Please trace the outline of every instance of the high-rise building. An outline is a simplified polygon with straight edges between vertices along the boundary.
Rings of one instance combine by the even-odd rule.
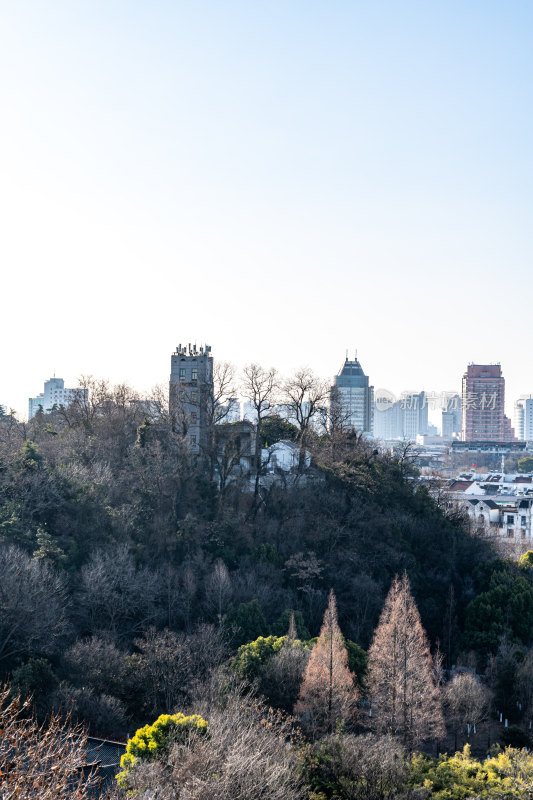
[[[75,398],[87,398],[89,390],[80,388],[65,388],[63,379],[54,377],[44,382],[44,391],[37,396],[29,399],[29,419],[33,418],[40,409],[45,413],[49,413],[55,408],[68,407]]]
[[[442,437],[444,441],[451,441],[460,437],[462,428],[461,399],[459,395],[454,395],[447,398],[446,407],[442,409]]]
[[[369,385],[369,379],[365,374],[357,358],[351,361],[346,358],[343,366],[335,378],[332,393],[336,394],[336,399],[342,411],[344,424],[352,426],[356,431],[372,436],[373,432],[373,412],[374,408],[373,395],[374,387]]]
[[[483,365],[469,364],[462,380],[462,441],[495,441],[504,442],[509,436],[510,426],[506,424],[504,411],[505,393],[505,381],[499,364]]]
[[[428,408],[427,399],[424,391],[417,393],[407,393],[402,396],[401,404],[403,411],[403,437],[410,441],[415,441],[418,435],[426,435],[428,427]]]
[[[428,434],[428,406],[426,392],[403,392],[400,400],[392,401],[388,405],[382,402],[374,404],[374,438],[385,441],[400,440],[416,441],[417,436]]]
[[[403,409],[400,401],[395,401],[386,406],[382,404],[375,404],[374,409],[374,428],[373,432],[374,436],[377,440],[387,441],[403,439]]]
[[[515,434],[519,441],[533,441],[533,395],[520,397],[515,403],[514,416]]]
[[[198,455],[207,444],[210,426],[213,416],[213,359],[211,355],[211,347],[207,345],[198,349],[196,345],[182,346],[180,343],[171,357],[171,369],[169,389],[169,405],[175,428],[186,437],[191,452]]]

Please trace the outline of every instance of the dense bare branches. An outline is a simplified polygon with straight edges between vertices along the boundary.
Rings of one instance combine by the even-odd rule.
[[[228,569],[221,559],[217,559],[207,582],[206,589],[206,603],[208,610],[215,613],[218,623],[221,624],[223,614],[226,610],[232,594],[232,584]]]
[[[122,636],[143,630],[159,618],[161,611],[157,606],[154,589],[157,585],[156,577],[153,572],[145,567],[138,567],[127,546],[97,550],[82,570],[79,593],[80,614],[90,633],[105,629]]]
[[[209,410],[210,413],[209,418],[211,425],[219,424],[225,421],[231,411],[231,401],[235,398],[237,393],[236,382],[236,373],[234,365],[228,362],[220,362],[216,361],[214,365],[213,374],[213,387],[212,406]]]
[[[8,687],[0,687],[0,797],[4,800],[70,800],[74,797],[84,800],[92,794],[91,790],[98,785],[98,779],[94,771],[87,769],[85,751],[87,739],[82,726],[73,726],[68,719],[64,721],[54,715],[47,724],[39,726],[29,714],[29,700],[22,704],[19,699],[10,699]]]
[[[480,682],[479,678],[470,672],[457,673],[452,680],[446,686],[443,692],[444,707],[452,723],[456,736],[460,728],[466,735],[468,726],[472,729],[486,719],[491,704],[492,692]],[[457,740],[455,745],[457,749]]]
[[[255,458],[256,462],[255,469],[255,498],[258,493],[262,462],[261,457],[261,436],[260,432],[262,419],[272,413],[277,399],[278,387],[278,379],[277,372],[274,368],[266,369],[255,363],[244,366],[242,379],[241,390],[244,397],[248,399],[254,410],[256,418],[254,422],[256,426]]]
[[[47,562],[31,558],[24,552],[13,546],[0,546],[0,660],[10,659],[23,653],[28,654],[39,653],[50,654],[54,652],[68,628],[67,615],[67,593],[65,582]]]
[[[302,678],[310,656],[310,649],[296,639],[295,630],[293,635],[289,632],[280,651],[274,654],[263,666],[260,673],[260,691],[276,706],[290,713],[298,699]]]
[[[287,746],[293,729],[282,717],[250,703],[249,699],[231,693],[222,707],[201,707],[200,712],[209,724],[209,737],[191,737],[186,744],[176,744],[165,761],[136,765],[129,776],[130,786],[140,792],[157,789],[158,800],[233,800],[240,798],[248,800],[299,800],[304,796],[297,760],[293,748]]]
[[[327,788],[334,797],[341,797],[345,800],[391,800],[398,797],[397,791],[403,783],[407,773],[407,764],[404,751],[400,744],[391,737],[367,734],[362,736],[342,735],[333,735],[324,738],[314,745],[306,756],[311,766],[309,770],[312,785],[318,789]]]
[[[315,375],[310,368],[305,367],[299,369],[283,383],[283,401],[286,406],[291,418],[297,425],[300,432],[299,441],[302,449],[305,445],[307,436],[313,421],[323,409],[327,402],[329,394],[329,383]]]
[[[422,627],[418,610],[410,591],[409,581],[405,573],[402,578],[395,577],[385,603],[369,652],[370,673],[369,683],[372,700],[373,722],[378,730],[401,737],[404,746],[411,751],[415,745],[424,740],[440,737],[444,731],[440,692],[435,683],[433,664],[426,635]]]

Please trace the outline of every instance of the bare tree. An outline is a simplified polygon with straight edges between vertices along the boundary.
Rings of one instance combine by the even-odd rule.
[[[236,373],[234,365],[228,362],[221,362],[215,361],[213,367],[212,386],[210,392],[204,392],[201,396],[205,405],[205,418],[208,431],[205,446],[205,454],[209,461],[212,478],[217,465],[218,443],[215,427],[228,421],[228,417],[232,410],[232,404],[235,400],[237,392],[236,383]]]
[[[427,637],[421,623],[417,606],[411,594],[408,576],[404,573],[403,578],[395,577],[385,603],[369,652],[369,686],[372,699],[372,722],[378,730],[401,737],[404,746],[411,752],[414,746],[423,740],[437,738],[444,734],[444,729],[440,691],[436,684],[433,665]]]
[[[21,446],[26,437],[26,424],[18,421],[14,409],[10,409],[9,413],[3,412],[0,417],[0,453],[9,453]]]
[[[313,745],[304,758],[309,759],[314,779],[332,788],[335,797],[340,796],[346,800],[391,800],[398,797],[398,791],[404,783],[408,769],[408,763],[403,749],[399,743],[391,737],[385,736],[381,737],[369,733],[361,736],[343,735],[333,735],[326,737]]]
[[[192,617],[192,612],[197,590],[197,580],[195,572],[191,563],[187,562],[182,565],[180,583],[182,595],[181,611],[186,630],[190,629]]]
[[[99,550],[93,553],[88,563],[83,566],[78,594],[79,613],[91,633],[106,630],[125,638],[145,629],[161,617],[161,609],[157,606],[154,588],[157,584],[157,575],[146,567],[138,567],[126,544]]]
[[[221,624],[223,615],[231,598],[232,592],[232,584],[228,569],[222,559],[217,559],[207,582],[206,591],[206,603],[209,609],[215,611],[216,617],[219,624]]]
[[[255,464],[255,484],[254,497],[257,498],[262,465],[261,442],[261,436],[260,432],[262,419],[272,413],[277,399],[278,385],[277,371],[273,368],[265,369],[257,364],[253,363],[244,367],[241,387],[243,395],[252,404],[256,417]]]
[[[160,761],[143,762],[140,758],[128,775],[128,786],[141,796],[152,796],[156,790],[158,800],[173,800],[178,797],[194,800],[234,800],[239,797],[248,800],[302,800],[307,795],[302,784],[297,757],[293,748],[287,746],[293,733],[292,726],[279,715],[251,702],[250,698],[226,693],[224,707],[202,704],[197,710],[209,723],[209,736],[190,736],[187,742],[175,744],[169,755]]]
[[[116,692],[120,687],[128,656],[126,652],[119,649],[109,638],[96,635],[84,640],[79,640],[63,653],[63,662],[67,669],[69,679],[76,684],[88,686],[98,692]]]
[[[293,632],[288,634],[280,651],[267,660],[260,670],[260,676],[259,691],[264,694],[268,702],[290,713],[298,699],[302,678],[310,656],[310,649],[296,638],[296,631],[295,626]],[[290,617],[294,626],[294,616]]]
[[[476,676],[470,672],[457,673],[451,682],[447,684],[443,692],[444,707],[453,726],[455,738],[455,750],[458,746],[458,732],[461,728],[464,736],[468,730],[473,731],[474,727],[486,719],[491,705],[492,693],[488,687],[484,686]]]
[[[213,426],[226,421],[228,415],[231,411],[231,401],[235,399],[237,393],[236,382],[236,373],[234,365],[228,362],[221,362],[215,361],[213,371],[213,393],[208,410],[210,425]]]
[[[4,800],[69,800],[74,797],[85,800],[93,796],[99,781],[95,770],[88,767],[86,753],[87,738],[83,728],[78,725],[72,725],[69,718],[63,719],[53,714],[49,721],[41,726],[30,715],[31,700],[11,699],[9,687],[0,687],[0,797]]]
[[[180,698],[184,697],[189,669],[187,648],[182,637],[169,630],[159,631],[151,627],[142,637],[134,641],[141,654],[139,661],[139,673],[151,706],[151,711],[155,715],[174,711]]]
[[[533,649],[529,649],[521,662],[516,669],[516,684],[517,692],[524,714],[531,720],[533,717]]]
[[[24,655],[41,654],[53,654],[68,630],[67,607],[68,594],[63,580],[48,562],[31,558],[24,552],[13,546],[1,546],[0,551],[0,661]]]
[[[304,461],[304,450],[313,421],[320,413],[326,404],[330,391],[328,383],[314,374],[307,366],[297,370],[293,376],[284,381],[282,389],[283,393],[282,401],[286,406],[292,419],[297,425],[299,429],[300,463],[298,467],[302,468]]]
[[[358,694],[353,677],[348,667],[348,655],[342,634],[338,625],[335,595],[331,589],[328,603],[319,637],[311,652],[304,675],[297,704],[294,712],[301,716],[305,727],[316,733],[327,731],[331,733],[335,728],[336,721],[340,719],[346,721],[352,719],[355,713]]]

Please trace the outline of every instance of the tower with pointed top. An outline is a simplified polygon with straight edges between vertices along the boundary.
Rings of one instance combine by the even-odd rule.
[[[347,355],[345,361],[339,372],[335,377],[333,389],[337,396],[342,411],[345,424],[352,427],[358,432],[370,437],[373,435],[374,386],[369,385],[369,378],[365,374],[357,357],[350,361]]]

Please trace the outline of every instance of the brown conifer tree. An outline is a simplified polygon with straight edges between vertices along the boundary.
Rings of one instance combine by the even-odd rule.
[[[372,701],[372,722],[378,730],[400,737],[405,747],[410,751],[421,741],[439,738],[444,732],[441,696],[436,682],[428,640],[422,625],[416,604],[411,594],[408,576],[404,573],[403,578],[395,577],[385,603],[369,652],[369,685]]]
[[[357,692],[352,675],[348,667],[348,656],[343,637],[338,624],[335,594],[331,591],[319,637],[311,652],[303,678],[298,700],[294,710],[296,714],[301,716],[304,726],[315,733],[332,732],[338,720],[346,721],[353,718],[356,710]]]

